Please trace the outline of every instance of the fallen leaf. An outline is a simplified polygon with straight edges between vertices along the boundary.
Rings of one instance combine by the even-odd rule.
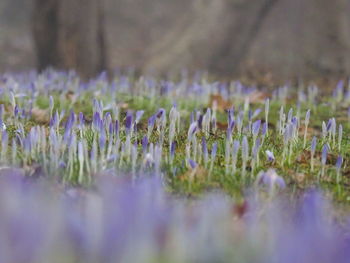
[[[226,100],[219,94],[211,94],[209,103],[210,107],[213,107],[216,102],[216,104],[217,110],[222,112],[228,109],[232,108],[232,103]]]
[[[37,108],[33,108],[31,112],[33,120],[36,122],[43,124],[45,124],[49,123],[49,115],[47,110],[45,110]]]
[[[253,92],[248,95],[249,101],[251,103],[264,103],[265,101],[268,97],[269,96],[265,93],[261,91],[256,90],[256,91]]]
[[[180,180],[183,181],[189,180],[190,181],[196,180],[197,181],[202,182],[206,180],[208,173],[208,171],[204,168],[200,166],[195,167],[197,168],[191,169],[190,169],[184,173],[184,174],[180,176]]]

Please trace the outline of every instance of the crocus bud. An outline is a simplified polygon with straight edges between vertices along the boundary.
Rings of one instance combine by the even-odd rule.
[[[311,153],[314,154],[316,149],[317,143],[317,138],[314,136],[311,143]]]
[[[254,137],[256,137],[258,134],[260,129],[261,121],[262,120],[258,120],[254,122],[252,126],[252,132]]]
[[[173,158],[175,154],[176,144],[174,141],[171,143],[170,152],[170,156]]]
[[[133,116],[131,112],[128,112],[125,120],[125,127],[127,134],[129,134],[131,130],[132,126]]]
[[[325,144],[322,149],[322,155],[321,159],[322,165],[325,165],[327,160],[328,150],[328,146],[329,145]]]
[[[343,161],[343,157],[340,155],[339,155],[336,162],[336,167],[337,171],[341,171],[340,170],[342,166]]]

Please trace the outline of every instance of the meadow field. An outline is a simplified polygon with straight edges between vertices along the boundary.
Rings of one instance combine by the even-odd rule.
[[[88,81],[80,79],[74,72],[47,70],[42,73],[30,72],[18,74],[8,73],[0,75],[0,216],[0,262],[176,262],[349,262],[350,252],[349,226],[350,182],[348,161],[350,156],[350,83],[342,79],[333,87],[321,89],[312,83],[287,84],[282,86],[248,85],[240,81],[220,82],[205,73],[191,75],[185,72],[167,79],[136,75],[131,71],[108,76],[104,73]]]

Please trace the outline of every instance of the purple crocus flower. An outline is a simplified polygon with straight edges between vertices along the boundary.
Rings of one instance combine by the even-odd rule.
[[[140,110],[136,112],[135,124],[136,123],[138,123],[142,117],[144,113],[144,110]]]
[[[227,111],[228,117],[228,125],[229,127],[231,123],[234,119],[234,109],[232,109],[234,108],[230,109]]]
[[[109,123],[108,132],[111,136],[112,135],[114,131],[114,126],[112,122]]]
[[[157,116],[156,115],[152,115],[148,120],[148,127],[153,127],[155,123],[156,118]]]
[[[238,140],[234,140],[233,145],[232,151],[232,155],[234,159],[237,157],[238,151],[240,147],[240,141]]]
[[[99,113],[97,112],[95,112],[93,116],[93,124],[96,130],[97,129],[99,131],[101,131],[103,128],[103,122]]]
[[[260,138],[257,138],[255,141],[254,146],[252,150],[252,155],[255,159],[256,158],[260,147]]]
[[[268,169],[268,171],[260,173],[258,176],[257,180],[258,184],[261,184],[267,186],[270,191],[275,187],[273,186],[278,186],[280,189],[284,189],[286,186],[284,179],[280,176],[278,176],[278,175],[274,169]]]
[[[311,143],[311,153],[314,154],[316,150],[317,142],[317,138],[314,136]]]
[[[166,113],[165,109],[161,108],[160,108],[157,113],[157,115],[156,113],[157,118],[161,119],[165,117]]]
[[[259,115],[261,113],[262,109],[260,108],[259,108],[255,110],[252,116],[252,120],[253,119]]]
[[[198,128],[201,129],[202,129],[203,116],[204,115],[200,114],[197,121],[198,125]]]
[[[202,151],[204,154],[207,153],[207,143],[205,138],[203,135],[202,139],[201,143],[202,141]]]
[[[246,162],[248,160],[249,154],[249,146],[248,141],[246,136],[244,136],[242,142],[242,154],[243,162]]]
[[[85,122],[84,114],[81,112],[79,114],[79,122],[81,126],[83,126]]]
[[[339,155],[336,162],[336,166],[335,164],[337,170],[340,171],[341,168],[343,163],[343,157],[340,155]]]
[[[311,110],[309,109],[306,113],[305,117],[305,121],[306,125],[309,123]]]
[[[147,136],[144,136],[142,140],[142,148],[144,153],[146,153],[148,145],[148,140]]]
[[[127,114],[125,121],[125,127],[127,134],[129,134],[131,130],[133,121],[133,116],[131,112],[129,111]]]
[[[171,144],[170,151],[170,156],[173,158],[175,154],[176,146],[176,142],[173,141]]]
[[[266,150],[265,152],[267,156],[268,160],[268,161],[273,162],[275,159],[274,155],[272,151]]]
[[[50,94],[49,99],[49,107],[50,111],[52,111],[54,107],[54,100],[52,96]]]
[[[213,117],[212,120],[212,128],[215,132],[217,126],[217,122],[215,117]]]
[[[57,111],[55,115],[54,113],[50,120],[49,126],[51,127],[49,128],[54,127],[55,127],[58,121],[58,116]]]
[[[106,135],[104,129],[100,134],[99,141],[99,145],[101,149],[104,149],[106,144]]]
[[[114,132],[117,137],[119,136],[119,122],[117,119],[115,122]]]
[[[75,115],[74,112],[71,112],[68,118],[66,123],[65,128],[66,131],[70,131],[72,128],[74,124],[75,119]]]
[[[322,165],[325,165],[327,160],[328,150],[328,145],[326,144],[324,144],[322,150],[322,154],[321,159]]]
[[[265,121],[262,126],[262,131],[261,132],[262,136],[265,136],[267,133],[267,124]]]
[[[254,122],[252,126],[252,130],[253,136],[257,136],[259,132],[261,123],[261,120],[258,120]]]
[[[213,160],[216,156],[217,150],[217,142],[215,142],[212,147],[211,156],[211,157]]]
[[[287,118],[288,122],[291,122],[293,115],[293,108],[290,108],[290,110],[288,112]]]
[[[191,141],[197,130],[197,122],[193,122],[190,126],[188,132],[188,141]]]
[[[8,141],[8,132],[5,130],[2,131],[1,141],[3,145],[7,144],[5,145],[7,145]],[[4,147],[6,146],[2,146]]]
[[[327,127],[326,125],[327,131],[331,131],[330,130],[332,126],[332,119],[329,119],[327,123]]]
[[[194,160],[190,159],[189,158],[189,163],[192,169],[195,169],[197,166],[197,164]]]
[[[252,119],[252,114],[253,116],[252,110],[249,110],[248,113],[248,120],[251,121]]]
[[[190,121],[192,124],[195,120],[194,116],[194,112],[191,112],[190,117]]]
[[[14,109],[14,116],[17,118],[19,114],[20,109],[19,108],[17,104]]]

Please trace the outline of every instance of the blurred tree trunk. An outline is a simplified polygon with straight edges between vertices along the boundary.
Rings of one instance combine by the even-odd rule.
[[[106,68],[106,51],[104,25],[104,9],[103,0],[34,0],[35,4],[33,14],[33,36],[36,48],[38,67],[40,71],[50,66],[60,69],[74,69],[84,77],[89,77],[93,76]]]
[[[193,7],[183,19],[179,19],[179,24],[159,41],[159,44],[155,46],[150,54],[150,58],[148,67],[157,69],[172,68],[177,70],[182,67],[190,67],[195,65],[195,67],[208,69],[212,72],[223,75],[233,74],[237,72],[240,64],[248,52],[265,19],[278,0],[197,0],[193,2]],[[182,66],[177,67],[177,64]]]
[[[226,75],[237,73],[242,62],[246,57],[260,30],[265,20],[268,16],[278,0],[248,0],[244,1],[228,1],[227,7],[232,14],[232,21],[228,27],[227,32],[219,47],[214,52],[209,60],[209,67],[214,72]]]

